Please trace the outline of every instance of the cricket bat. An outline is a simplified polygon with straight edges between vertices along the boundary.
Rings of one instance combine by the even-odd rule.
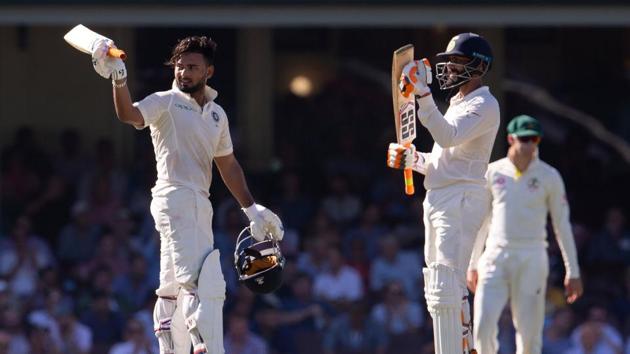
[[[101,35],[80,24],[79,24],[64,35],[64,40],[76,49],[80,51],[91,55],[93,52],[93,47],[98,39],[108,40],[108,38]],[[119,58],[123,60],[127,59],[124,51],[117,48],[110,47],[107,54],[111,57]]]
[[[392,96],[393,102],[395,123],[398,143],[408,147],[416,137],[416,122],[415,99],[414,95],[409,95],[409,97],[404,97],[399,86],[399,82],[403,67],[408,63],[414,59],[414,45],[408,44],[394,51],[392,62]],[[404,171],[405,194],[409,195],[413,195],[415,191],[414,189],[412,169],[407,167]]]

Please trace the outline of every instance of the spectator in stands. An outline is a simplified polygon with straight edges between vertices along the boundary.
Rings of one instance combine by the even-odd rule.
[[[342,315],[334,320],[326,332],[323,341],[324,354],[334,354],[350,352],[353,353],[362,353],[385,354],[388,342],[387,332],[376,322],[369,318],[367,305],[362,302],[357,302],[352,304],[349,313]]]
[[[111,307],[111,299],[106,293],[101,292],[94,294],[91,304],[91,308],[81,317],[81,322],[88,326],[92,332],[93,336],[94,353],[105,353],[113,343],[118,342],[121,338],[122,334],[121,332],[124,327],[124,322],[122,314]]]
[[[236,313],[232,313],[228,319],[228,324],[227,333],[224,340],[225,354],[267,354],[268,350],[266,345],[262,338],[250,331],[248,325],[248,321],[246,317]]]
[[[570,354],[622,354],[623,342],[621,335],[609,322],[607,310],[603,306],[595,305],[589,309],[587,320],[575,329],[571,335],[572,347],[567,353]]]
[[[381,220],[381,208],[376,204],[369,204],[363,211],[359,224],[355,227],[346,232],[343,238],[344,254],[349,255],[349,251],[353,240],[357,239],[361,239],[365,244],[367,256],[371,259],[377,257],[379,252],[378,253],[380,239],[385,235],[388,230]]]
[[[574,319],[573,312],[568,308],[558,309],[553,315],[551,321],[543,333],[543,341],[542,354],[554,354],[566,352],[571,346],[570,334],[574,323]]]
[[[25,327],[22,318],[23,314],[21,308],[17,307],[9,307],[3,310],[3,311],[0,315],[0,327],[9,335],[8,354],[20,354],[29,353],[29,343]]]
[[[79,322],[74,311],[74,306],[71,304],[63,304],[58,308],[56,313],[61,337],[61,352],[67,354],[88,354],[92,352],[92,333],[89,327]]]
[[[114,345],[109,352],[109,354],[147,354],[156,353],[158,350],[157,346],[153,343],[145,336],[145,332],[141,322],[133,318],[128,320],[125,329],[125,341]]]
[[[6,240],[0,244],[0,277],[4,277],[8,280],[11,291],[18,296],[28,297],[32,295],[36,289],[36,285],[39,270],[43,269],[52,265],[54,261],[51,251],[45,242],[31,232],[31,221],[27,216],[22,216],[17,219],[12,228],[10,235],[10,239]]]
[[[127,183],[128,179],[127,172],[121,169],[116,158],[117,155],[112,141],[106,138],[101,138],[96,143],[94,149],[94,155],[91,160],[95,164],[88,168],[79,184],[79,193],[78,198],[86,200],[90,200],[91,195],[97,191],[98,204],[107,205],[102,202],[108,200],[120,201],[124,199],[127,191]],[[101,195],[105,186],[109,193],[108,195]]]
[[[327,255],[329,246],[325,240],[316,237],[312,237],[305,240],[304,244],[305,251],[298,256],[297,263],[297,269],[308,274],[313,278],[320,274],[324,273],[329,267],[329,260],[327,260]]]
[[[123,308],[128,312],[134,312],[140,309],[149,295],[152,294],[156,286],[155,279],[149,277],[147,272],[148,266],[146,260],[140,255],[136,254],[132,254],[130,258],[131,263],[129,272],[125,274],[121,274],[114,278],[112,286],[113,292],[120,301]]]
[[[59,235],[56,254],[61,264],[71,266],[81,262],[85,262],[91,259],[94,254],[97,241],[100,234],[100,227],[90,222],[89,215],[88,204],[84,201],[78,201],[72,207],[71,215],[72,219],[70,223],[63,227]]]
[[[361,200],[353,193],[352,193],[348,184],[348,178],[342,175],[335,175],[329,179],[329,194],[325,196],[322,201],[322,209],[328,216],[332,220],[340,226],[345,226],[357,219],[361,211]]]
[[[76,187],[81,179],[88,166],[88,161],[82,152],[82,146],[81,137],[75,129],[69,128],[63,130],[59,136],[60,153],[53,158],[53,166],[56,174],[63,178],[65,182],[74,187],[71,196],[76,197]]]
[[[626,226],[626,216],[621,208],[617,207],[612,207],[607,210],[605,222],[603,229],[596,235],[592,239],[588,247],[587,261],[592,264],[597,266],[611,268],[630,265],[630,231]]]
[[[312,279],[307,273],[298,273],[291,284],[292,296],[283,299],[282,310],[280,318],[280,324],[284,326],[289,326],[284,333],[290,332],[285,337],[292,337],[295,333],[303,331],[310,332],[314,332],[322,329],[326,323],[328,315],[333,311],[325,302],[316,300],[314,296]]]
[[[402,284],[407,297],[412,300],[418,300],[420,297],[420,273],[417,269],[421,269],[421,260],[418,254],[414,252],[400,250],[398,241],[392,234],[382,239],[381,256],[374,261],[371,270],[370,282],[371,290],[377,292],[383,290],[387,283],[394,281],[398,281]]]
[[[346,265],[339,248],[330,247],[327,252],[330,268],[323,273],[318,274],[315,278],[314,286],[314,290],[316,297],[322,300],[330,302],[342,308],[349,303],[363,298],[363,288],[360,276],[356,270]]]
[[[424,315],[421,307],[418,303],[411,301],[407,298],[403,287],[400,282],[394,281],[387,284],[384,289],[384,298],[382,302],[374,306],[371,313],[371,318],[385,328],[390,335],[400,335],[417,333],[424,323]]]
[[[59,348],[55,345],[54,340],[51,335],[50,327],[50,323],[43,319],[36,317],[30,319],[29,317],[26,329],[28,340],[28,351],[23,353],[36,354],[61,354]]]
[[[60,176],[54,175],[48,177],[41,192],[29,200],[25,207],[24,211],[31,219],[33,223],[33,230],[51,245],[56,244],[56,238],[62,228],[67,221],[69,214],[69,210],[73,200],[72,193],[69,192],[67,184]]]
[[[278,206],[277,210],[282,214],[285,227],[293,228],[303,232],[314,212],[314,204],[310,197],[305,194],[302,190],[302,181],[297,173],[287,172],[281,178],[281,192],[280,197],[273,202]]]
[[[8,354],[9,352],[9,345],[11,341],[11,337],[7,332],[0,330],[0,354]]]

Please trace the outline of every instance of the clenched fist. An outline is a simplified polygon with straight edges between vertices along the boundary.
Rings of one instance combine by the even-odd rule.
[[[416,157],[416,147],[412,144],[408,147],[395,143],[390,143],[388,148],[387,159],[387,166],[391,168],[400,169],[412,168],[414,164]]]
[[[250,226],[252,234],[252,237],[258,241],[263,241],[266,235],[270,235],[274,239],[278,241],[282,240],[284,233],[284,229],[281,221],[278,216],[268,209],[261,205],[257,204],[252,204],[251,206],[242,209],[250,221]]]
[[[428,86],[432,81],[432,72],[430,62],[425,58],[409,62],[402,70],[399,86],[401,93],[404,97],[408,97],[412,93],[416,96],[422,97],[427,95],[431,92]]]

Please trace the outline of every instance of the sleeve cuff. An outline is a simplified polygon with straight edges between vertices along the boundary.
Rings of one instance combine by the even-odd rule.
[[[138,108],[143,118],[143,125],[139,126],[134,125],[134,128],[138,130],[141,130],[145,128],[149,125],[147,122],[146,118],[147,114],[144,109],[142,105],[141,105],[137,102],[136,102],[132,105],[137,108]]]
[[[233,153],[233,148],[229,148],[217,152],[216,154],[215,152],[215,157],[223,157],[229,155]]]

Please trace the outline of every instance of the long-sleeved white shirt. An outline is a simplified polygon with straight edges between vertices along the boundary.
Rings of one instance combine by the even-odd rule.
[[[563,258],[568,278],[579,278],[579,271],[576,248],[569,219],[570,209],[566,198],[564,184],[561,176],[556,169],[535,157],[524,172],[520,173],[508,157],[490,163],[487,173],[487,189],[491,196],[491,209],[475,242],[469,268],[475,270],[484,245],[488,248],[498,247],[515,249],[522,248],[545,248],[547,235],[546,229],[547,213],[551,214],[552,224]]]
[[[419,172],[425,174],[424,186],[426,190],[435,189],[458,183],[469,183],[485,185],[485,175],[493,146],[500,123],[500,114],[498,102],[490,92],[487,86],[482,86],[463,97],[459,94],[451,98],[449,108],[443,116],[438,109],[431,95],[417,99],[419,107],[418,112],[418,117],[420,121],[429,131],[435,142],[431,153],[421,153],[420,162],[413,168]]]

